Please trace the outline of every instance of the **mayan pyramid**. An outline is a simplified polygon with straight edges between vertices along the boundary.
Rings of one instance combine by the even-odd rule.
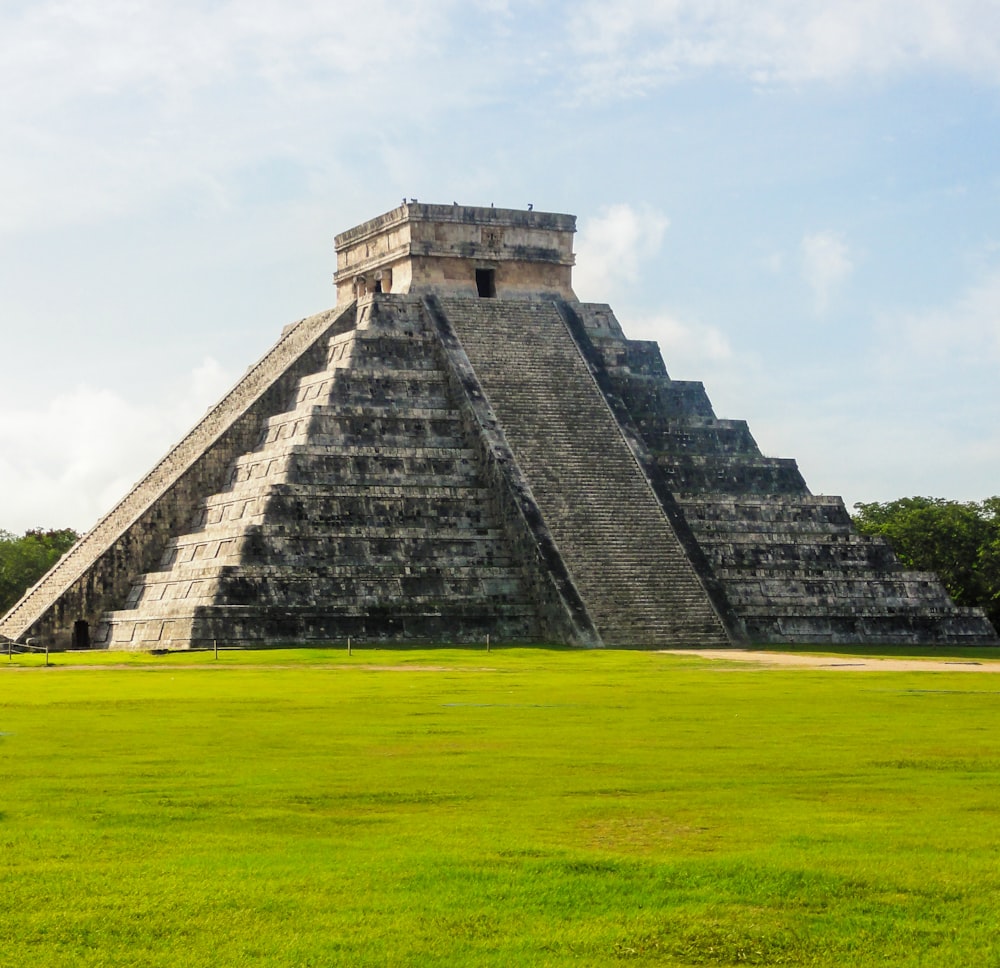
[[[934,575],[905,571],[884,542],[857,535],[841,499],[811,495],[794,461],[764,458],[743,421],[717,419],[701,383],[671,380],[655,343],[627,339],[608,305],[579,303],[572,290],[574,216],[537,212],[406,203],[337,237],[337,308],[294,324],[215,408],[2,619],[0,635],[61,648],[182,649],[212,645],[364,642],[524,642],[626,647],[721,646],[745,642],[996,643],[996,635],[980,611],[955,607]]]

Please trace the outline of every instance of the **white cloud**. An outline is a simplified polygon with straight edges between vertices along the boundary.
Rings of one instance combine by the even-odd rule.
[[[1000,394],[990,391],[1000,359],[1000,266],[995,266],[970,284],[948,304],[923,309],[881,314],[866,337],[860,337],[855,348],[854,374],[845,385],[837,372],[820,373],[818,363],[804,362],[799,384],[803,405],[771,414],[771,432],[798,460],[813,490],[836,492],[849,485],[849,501],[888,500],[906,495],[925,494],[957,499],[981,499],[998,491],[996,469],[1000,445]],[[810,394],[802,383],[807,380],[814,386]]]
[[[885,315],[879,320],[884,339],[883,364],[888,367],[919,364],[939,367],[949,360],[993,366],[1000,362],[1000,267],[993,267],[965,289],[951,305]]]
[[[618,285],[638,282],[643,265],[659,253],[669,220],[664,214],[651,209],[638,210],[625,203],[604,207],[600,215],[586,219],[581,224],[576,244],[577,266],[574,272],[574,287],[580,298],[606,301]]]
[[[0,478],[3,482],[4,506],[0,508],[0,528],[17,533],[31,527],[73,527],[80,531],[89,529],[198,419],[206,407],[217,400],[232,379],[213,359],[205,358],[167,399],[155,401],[129,401],[112,390],[80,385],[36,404],[28,400],[6,405],[0,413]]]
[[[629,316],[626,326],[626,334],[629,338],[654,340],[658,343],[669,370],[687,373],[699,373],[702,366],[730,361],[733,357],[733,349],[726,335],[716,328],[708,325],[686,322],[672,314],[660,313],[653,316]]]
[[[618,303],[620,319],[629,338],[650,340],[658,342],[669,372],[703,374],[705,366],[713,373],[733,360],[733,350],[725,334],[715,327],[685,320],[675,313],[660,311],[651,314],[634,308],[634,291],[645,275],[654,271],[670,221],[663,213],[649,207],[640,209],[621,203],[603,208],[599,214],[582,220],[576,244],[577,257],[574,272],[574,289],[581,300]]]
[[[388,0],[372,0],[360,6],[339,0],[302,0],[292,5],[275,0],[206,3],[195,0],[41,0],[25,7],[21,16],[5,15],[1,62],[5,81],[13,81],[34,109],[88,96],[130,92],[139,97],[172,98],[183,108],[192,93],[231,77],[257,78],[276,86],[293,79],[305,83],[311,78],[366,74],[381,67],[433,53],[456,0],[428,0],[417,7],[403,7]]]
[[[779,275],[784,271],[785,265],[785,253],[776,250],[769,253],[760,259],[759,263],[762,268],[769,273],[775,275]]]
[[[804,279],[813,291],[818,312],[823,312],[828,308],[833,291],[847,280],[853,269],[853,265],[848,246],[840,234],[827,231],[806,235],[801,242],[802,270]]]
[[[995,83],[1000,80],[1000,7],[991,0],[829,0],[808,4],[797,0],[758,0],[752,4],[723,0],[619,0],[613,5],[597,0],[582,3],[571,17],[571,34],[588,76],[588,93],[627,95],[644,91],[672,77],[713,69],[735,72],[762,84],[841,80],[855,76],[883,76],[933,68],[984,77]]]
[[[946,394],[939,397],[935,388],[921,390],[908,382],[889,381],[866,388],[854,388],[851,394],[817,394],[817,399],[799,401],[799,405],[772,411],[751,423],[751,429],[766,452],[795,459],[813,493],[842,495],[849,508],[857,501],[882,501],[910,495],[923,494],[964,500],[981,499],[998,491],[994,470],[1000,437],[991,424],[978,427],[968,424],[967,415],[956,411]],[[929,396],[933,403],[932,412],[917,418],[914,411],[919,401]]]
[[[0,11],[0,124],[5,134],[5,150],[0,155],[0,181],[6,189],[0,231],[31,230],[139,210],[180,191],[226,205],[233,179],[243,169],[278,159],[317,172],[326,184],[341,160],[356,166],[358,143],[364,144],[367,165],[383,129],[469,102],[483,86],[498,83],[495,71],[473,69],[474,52],[461,48],[445,60],[442,52],[452,43],[459,0],[427,0],[417,7],[376,0],[358,6],[339,0],[303,0],[291,5],[273,0],[207,3],[192,0],[40,0],[17,11]],[[487,2],[482,17],[503,18],[502,9]],[[465,78],[456,85],[452,70]]]
[[[212,357],[205,357],[202,361],[191,373],[189,379],[189,399],[193,401],[204,401],[206,406],[211,406],[232,381],[231,375]]]

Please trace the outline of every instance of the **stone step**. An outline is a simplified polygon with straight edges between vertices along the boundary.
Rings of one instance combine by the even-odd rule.
[[[378,484],[374,483],[352,482],[332,484],[320,483],[304,483],[285,480],[269,484],[265,496],[281,496],[303,500],[317,500],[328,501],[342,499],[365,500],[411,500],[422,499],[430,501],[463,502],[480,502],[488,496],[488,489],[481,486],[469,486],[467,479],[460,484],[428,483],[439,479],[435,477],[428,477],[426,484],[410,482]],[[232,504],[232,492],[222,492],[209,496],[203,503],[205,509]]]
[[[432,483],[439,480],[449,483],[468,480],[475,475],[475,451],[464,446],[407,446],[385,443],[320,443],[310,440],[279,447],[270,446],[267,451],[243,455],[235,462],[230,477],[230,492],[236,492],[239,486],[248,482],[278,476],[301,482],[311,471],[314,480],[340,481],[390,480],[402,479]]]
[[[511,602],[488,599],[480,595],[444,603],[433,597],[422,600],[400,600],[389,605],[381,598],[330,603],[294,604],[282,609],[282,614],[306,614],[326,619],[375,615],[390,611],[393,617],[401,618],[410,615],[429,615],[446,616],[450,614],[457,618],[479,615],[492,617],[530,618],[533,614],[533,606],[523,602]],[[125,628],[142,624],[177,619],[190,619],[211,611],[236,617],[244,615],[248,621],[261,618],[261,609],[255,604],[219,604],[205,605],[200,602],[179,600],[174,602],[152,603],[163,607],[155,614],[126,609],[106,612],[103,618],[108,624]]]
[[[707,544],[712,544],[796,541],[863,544],[872,542],[872,538],[860,535],[847,524],[821,520],[781,521],[770,522],[758,520],[705,521],[689,518],[692,530]]]
[[[507,574],[518,573],[520,563],[502,543],[487,539],[442,542],[440,547],[428,547],[425,539],[369,540],[349,536],[343,539],[318,539],[310,545],[285,541],[271,543],[270,561],[284,572],[337,573],[342,569],[354,569],[359,573],[381,574],[385,571],[400,575],[423,573],[410,564],[414,555],[432,555],[431,560],[446,561],[439,569],[460,573],[465,569],[484,574],[498,568]],[[149,581],[184,581],[214,579],[235,569],[251,574],[266,560],[260,548],[251,553],[243,543],[231,553],[215,550],[210,543],[197,555],[167,552],[151,580],[144,576],[138,577],[133,589]],[[331,561],[351,563],[331,567]]]
[[[305,608],[284,610],[279,614],[266,614],[263,619],[258,609],[219,606],[198,609],[192,614],[145,622],[105,622],[95,635],[95,645],[108,644],[117,649],[187,648],[284,642],[337,643],[343,646],[350,636],[358,649],[372,643],[405,641],[435,643],[482,644],[489,629],[493,643],[537,643],[536,618],[531,609],[506,606],[501,610],[491,608],[488,602],[460,603],[450,610],[438,610],[431,607],[407,608],[403,602],[389,610],[383,604],[334,612]]]
[[[444,566],[449,575],[460,578],[504,578],[510,576],[510,560],[505,558],[502,563],[488,564],[480,562],[442,565],[433,561],[408,563],[402,571],[396,562],[379,562],[375,561],[340,563],[323,560],[303,564],[296,569],[295,576],[338,577],[352,578],[408,577],[433,576],[441,573]],[[274,578],[287,577],[289,571],[279,563],[254,562],[233,566],[220,567],[211,563],[199,568],[192,565],[185,574],[185,580],[226,578],[240,575],[258,578]],[[177,570],[151,571],[141,576],[141,587],[175,582]]]
[[[183,602],[190,606],[220,603],[287,608],[315,604],[320,601],[330,603],[350,601],[358,605],[405,599],[409,605],[487,599],[496,604],[526,604],[522,585],[509,573],[497,578],[439,575],[336,578],[315,573],[307,576],[276,576],[269,578],[243,575],[211,581],[174,582],[142,586],[127,602],[130,609],[142,608],[147,616],[161,615],[176,602]]]
[[[227,535],[215,539],[208,533],[177,537],[165,551],[158,571],[194,562],[203,568],[208,561],[217,561],[219,565],[246,564],[271,559],[289,568],[331,557],[363,561],[394,561],[403,566],[415,557],[438,557],[463,565],[475,562],[505,562],[510,560],[497,531],[486,529],[477,534],[465,529],[452,529],[434,534],[426,528],[403,529],[371,526],[355,529],[331,529],[323,533],[282,534],[274,532],[278,525],[269,526],[269,532],[236,537]]]

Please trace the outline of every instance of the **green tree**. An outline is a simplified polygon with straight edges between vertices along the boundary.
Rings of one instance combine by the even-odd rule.
[[[960,502],[928,497],[910,497],[884,503],[856,503],[854,521],[859,531],[866,534],[884,536],[904,565],[914,569],[936,572],[956,603],[963,606],[981,606],[994,626],[1000,628],[1000,495],[979,502]]]
[[[26,531],[21,537],[0,529],[0,615],[4,614],[14,605],[27,589],[41,578],[78,539],[79,535],[71,529],[48,530],[35,529]]]

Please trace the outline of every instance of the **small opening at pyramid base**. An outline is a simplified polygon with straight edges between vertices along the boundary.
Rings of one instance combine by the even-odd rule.
[[[75,649],[90,649],[90,644],[89,623],[83,619],[74,621],[72,633],[71,647]]]

